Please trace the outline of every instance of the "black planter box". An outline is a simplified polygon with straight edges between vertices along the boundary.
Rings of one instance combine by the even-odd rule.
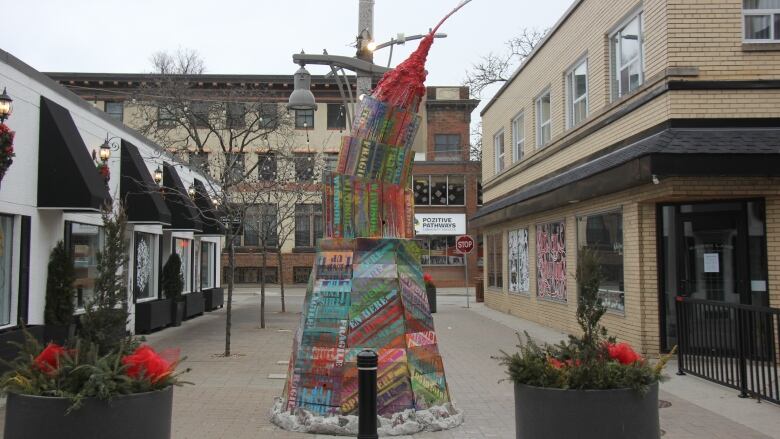
[[[205,311],[211,311],[215,310],[224,306],[224,292],[222,288],[211,288],[203,291],[204,305]]]
[[[11,329],[0,333],[0,358],[7,361],[11,361],[15,359],[19,353],[19,349],[9,342],[21,343],[25,343],[25,337],[22,329]],[[44,326],[28,326],[26,329],[31,335],[39,341],[43,343],[45,336],[45,330]],[[5,372],[8,368],[1,363],[0,363],[0,371]]]
[[[85,398],[81,407],[65,415],[72,402],[66,398],[8,394],[5,413],[4,439],[54,438],[62,439],[104,438],[109,437],[113,439],[170,439],[171,433],[172,405],[173,386],[162,390],[144,393],[116,396],[109,401],[102,401],[95,398]]]
[[[185,308],[185,319],[188,319],[204,313],[204,297],[202,292],[194,292],[182,295],[184,296],[186,305]]]
[[[660,429],[658,407],[658,383],[650,385],[645,395],[630,389],[594,390],[569,390],[546,388],[515,384],[516,439],[563,438],[592,439],[659,439]],[[565,414],[564,423],[560,417]]]
[[[44,334],[43,341],[44,343],[53,342],[60,345],[64,345],[68,339],[75,334],[75,323],[70,325],[65,326],[55,325],[44,325]]]
[[[135,329],[136,333],[145,334],[169,325],[171,322],[171,299],[161,299],[158,300],[135,303]]]

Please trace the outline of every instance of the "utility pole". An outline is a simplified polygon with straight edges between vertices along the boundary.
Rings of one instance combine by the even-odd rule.
[[[374,0],[359,0],[358,26],[357,43],[357,58],[373,64],[373,51],[368,49],[368,44],[374,41]],[[366,72],[357,70],[357,95],[370,94],[372,83],[372,76]]]

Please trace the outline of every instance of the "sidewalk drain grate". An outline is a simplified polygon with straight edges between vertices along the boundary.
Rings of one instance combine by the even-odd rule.
[[[668,401],[659,399],[659,409],[667,408],[673,405],[672,404],[672,403]]]
[[[268,377],[268,379],[279,379],[283,380],[287,378],[287,375],[285,374],[269,374]]]

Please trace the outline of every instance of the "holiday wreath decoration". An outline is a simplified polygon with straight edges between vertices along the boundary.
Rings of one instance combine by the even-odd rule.
[[[13,162],[13,157],[15,156],[13,144],[15,132],[10,130],[10,129],[5,123],[0,123],[0,182],[1,182],[6,172]]]

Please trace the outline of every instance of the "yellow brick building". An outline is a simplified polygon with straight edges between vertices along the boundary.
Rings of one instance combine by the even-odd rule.
[[[485,302],[490,307],[569,332],[576,332],[577,283],[575,278],[577,250],[585,246],[599,250],[605,275],[601,296],[609,311],[602,322],[617,336],[650,354],[668,350],[677,343],[675,303],[677,296],[763,306],[780,306],[780,201],[780,28],[774,29],[775,19],[780,23],[780,2],[771,0],[619,0],[613,1],[577,0],[483,110],[483,176],[484,204],[470,222],[485,236]]]

